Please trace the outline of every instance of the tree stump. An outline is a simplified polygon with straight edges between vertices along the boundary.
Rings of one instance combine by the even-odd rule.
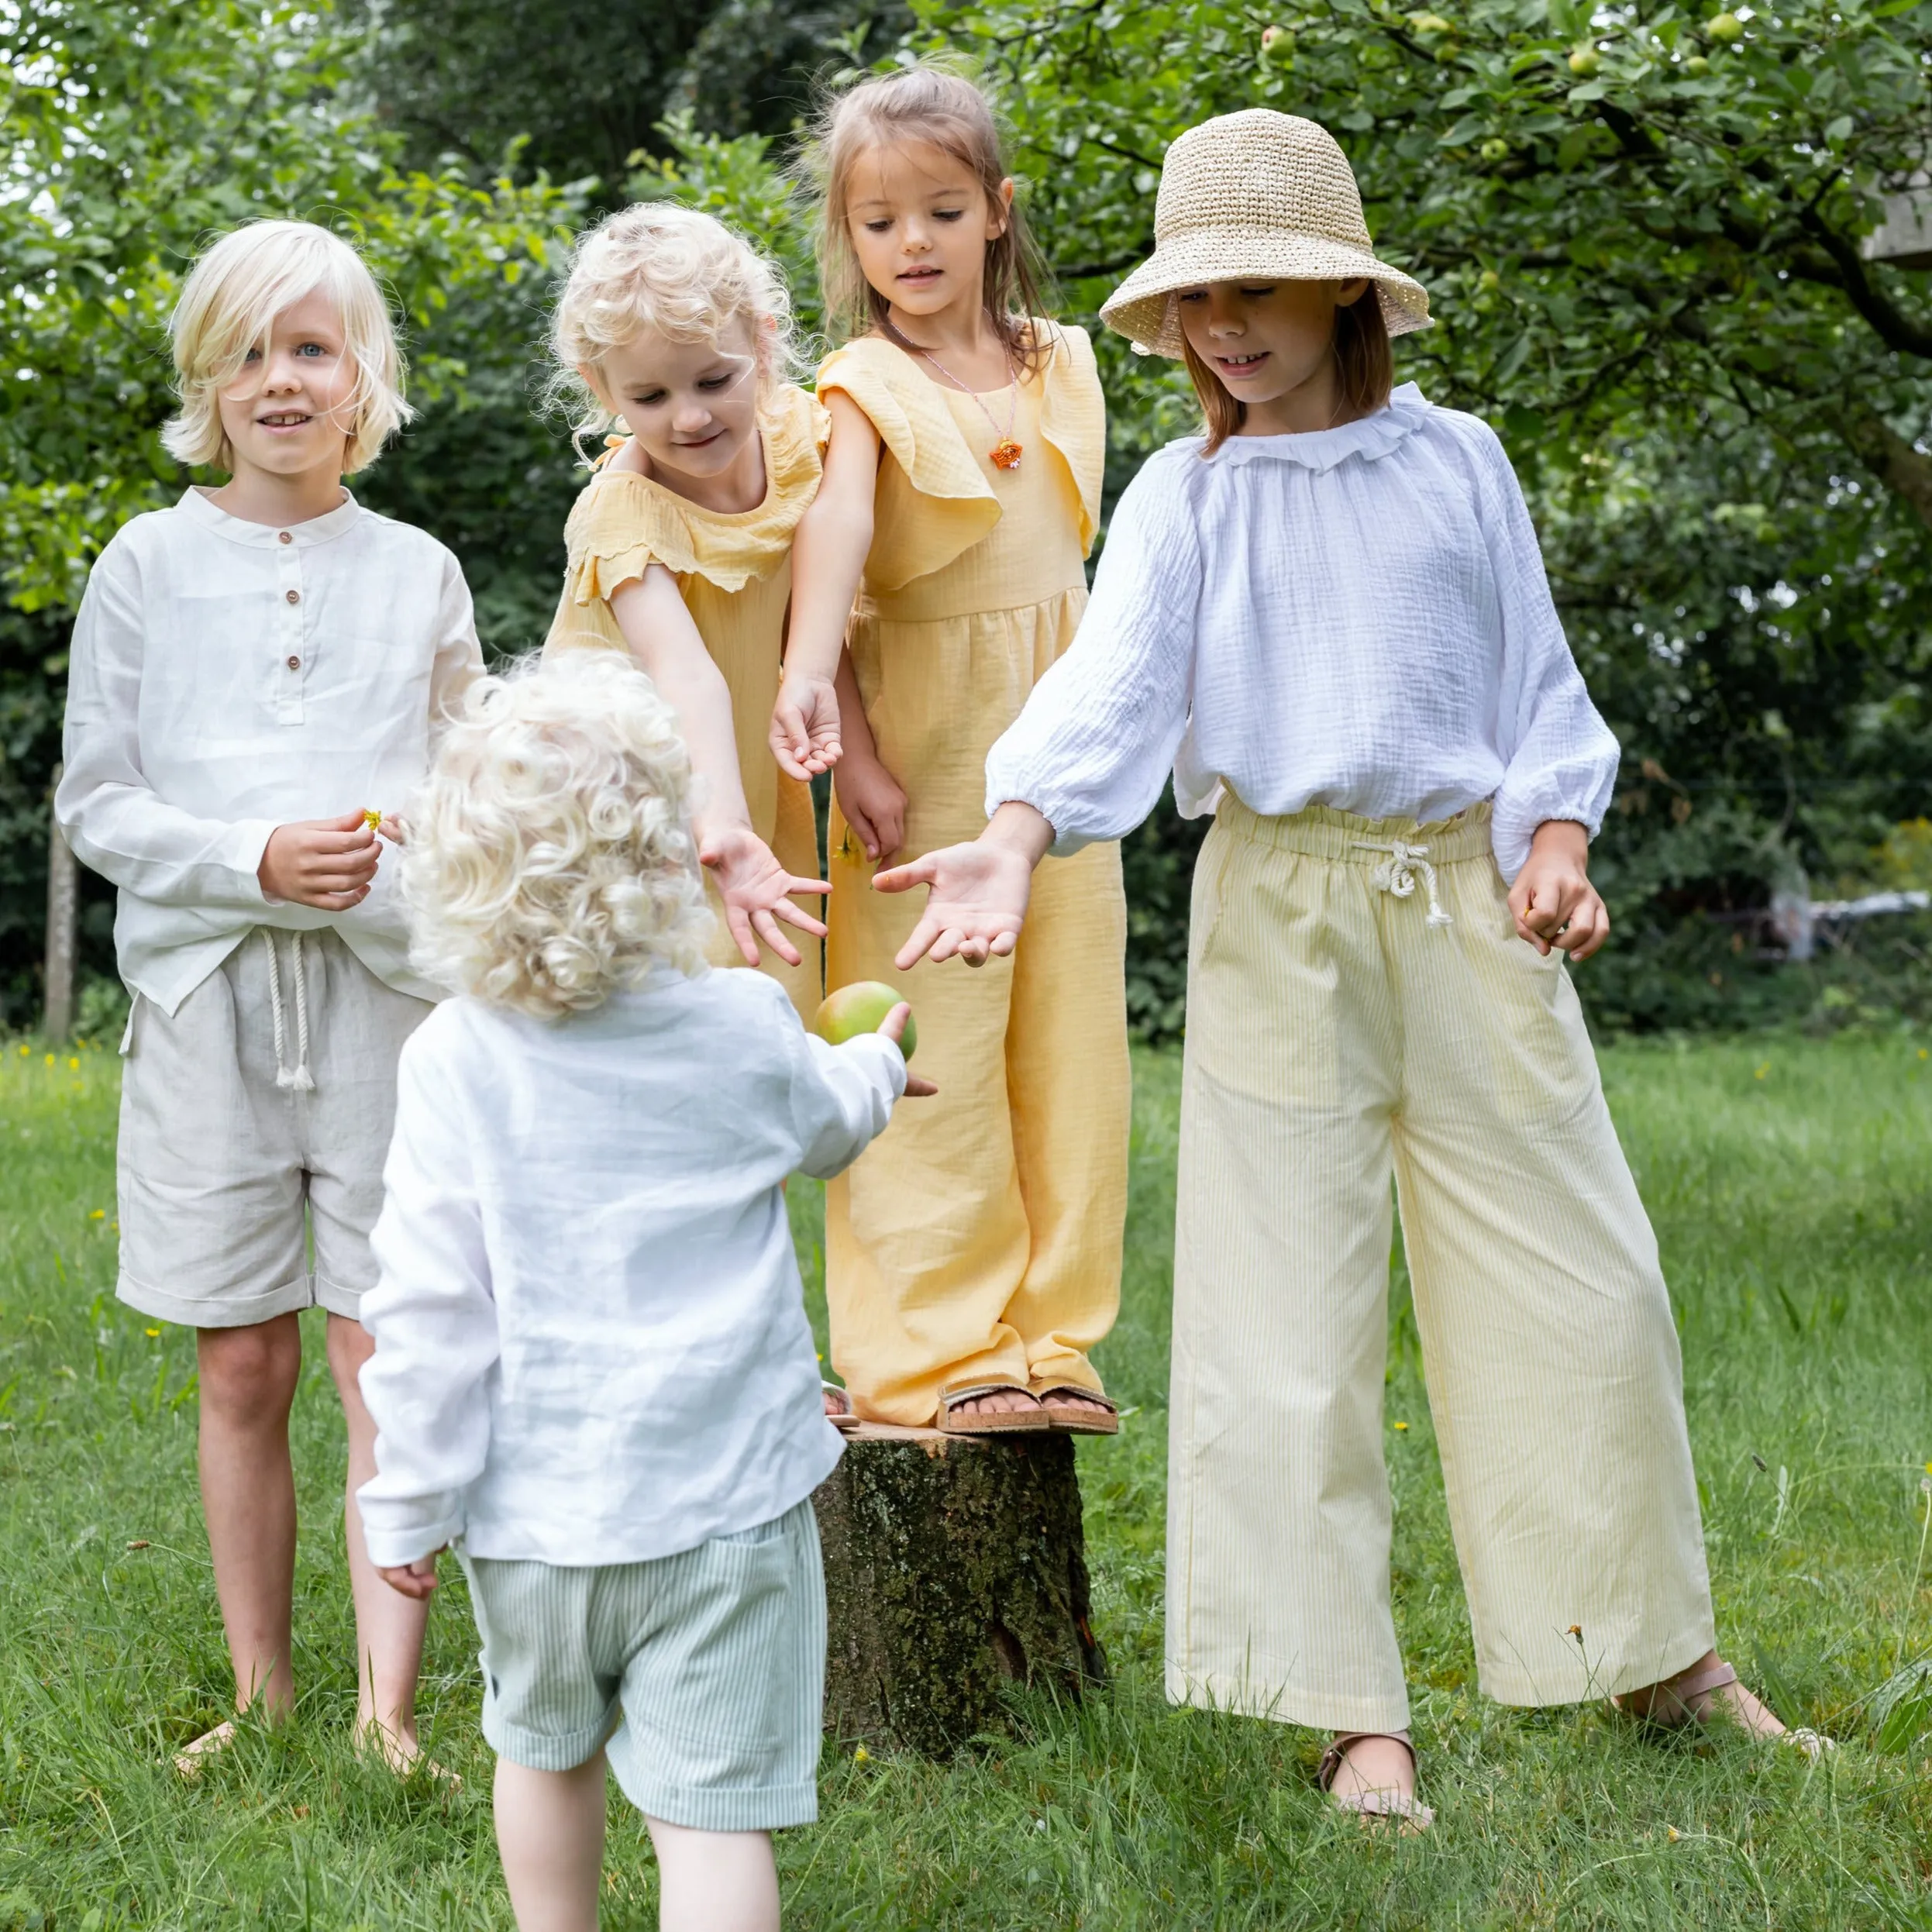
[[[835,1737],[946,1757],[975,1735],[1003,1728],[1002,1685],[1049,1682],[1073,1696],[1106,1677],[1105,1657],[1092,1631],[1080,1499],[1070,1438],[1042,1432],[978,1439],[866,1423],[851,1436],[839,1467],[814,1496],[824,1553],[829,1624],[825,1727]]]

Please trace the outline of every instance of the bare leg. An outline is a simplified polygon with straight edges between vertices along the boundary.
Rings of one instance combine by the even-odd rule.
[[[763,1831],[708,1831],[681,1827],[647,1817],[646,1823],[656,1852],[660,1874],[660,1932],[779,1932],[780,1917],[779,1890],[771,1836]]]
[[[1699,1714],[1693,1707],[1698,1700],[1693,1693],[1689,1705],[1674,1694],[1677,1684],[1720,1665],[1723,1661],[1714,1649],[1674,1677],[1621,1696],[1615,1700],[1620,1708],[1640,1717],[1654,1717],[1665,1724],[1691,1720]],[[1710,1701],[1724,1710],[1737,1724],[1752,1736],[1769,1737],[1786,1734],[1786,1727],[1775,1713],[1740,1682],[1707,1693]]]
[[[367,1554],[356,1492],[377,1472],[374,1456],[375,1426],[359,1393],[358,1371],[374,1351],[373,1340],[359,1323],[332,1312],[328,1317],[328,1349],[330,1367],[343,1408],[348,1437],[346,1538],[356,1630],[359,1690],[355,1736],[359,1744],[369,1738],[372,1728],[386,1758],[398,1771],[406,1770],[418,1755],[414,1704],[429,1606],[390,1588],[377,1573]]]
[[[237,1710],[258,1704],[272,1720],[286,1717],[293,1703],[291,1622],[297,1511],[287,1426],[300,1371],[301,1340],[293,1313],[246,1327],[198,1330],[200,1479],[215,1585],[235,1675]]]
[[[601,1750],[584,1765],[566,1772],[538,1771],[498,1757],[494,1781],[494,1813],[499,1853],[518,1932],[597,1932],[605,1824],[605,1760]]]

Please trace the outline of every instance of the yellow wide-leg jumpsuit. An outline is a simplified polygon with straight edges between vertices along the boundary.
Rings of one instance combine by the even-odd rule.
[[[759,412],[767,493],[755,510],[736,515],[708,511],[635,472],[600,468],[576,501],[567,525],[566,584],[545,646],[545,656],[579,647],[629,649],[608,600],[655,561],[672,573],[700,635],[728,685],[742,779],[753,828],[794,876],[819,876],[815,827],[809,787],[782,773],[768,749],[769,720],[778,688],[790,583],[790,550],[797,523],[818,491],[826,430],[825,415],[808,392],[790,384],[777,389]],[[809,1023],[822,997],[821,942],[789,926],[785,930],[802,957],[796,968],[766,952],[762,968],[784,985],[801,1016]],[[725,927],[715,887],[711,897],[719,921],[708,955],[720,966],[745,964]]]
[[[880,980],[901,987],[918,1017],[918,1066],[939,1087],[938,1098],[900,1107],[888,1131],[827,1191],[826,1267],[833,1359],[861,1417],[917,1426],[934,1422],[943,1390],[986,1384],[1101,1389],[1087,1353],[1109,1331],[1118,1310],[1130,1108],[1123,969],[1125,922],[1118,845],[1097,845],[1040,868],[1025,932],[1014,956],[975,971],[924,964],[900,974],[893,959],[920,914],[924,895],[876,894],[863,850],[835,809],[831,826],[827,985]],[[848,643],[880,758],[908,794],[903,860],[977,835],[985,825],[985,757],[1072,638],[1087,599],[1083,560],[1093,535],[1104,453],[1104,409],[1085,334],[1042,324],[1056,344],[1044,368],[1008,390],[980,398],[940,387],[890,343],[863,339],[834,353],[819,373],[819,393],[841,390],[866,412],[883,439],[873,546]],[[1007,470],[990,461],[1010,414],[1021,460]]]

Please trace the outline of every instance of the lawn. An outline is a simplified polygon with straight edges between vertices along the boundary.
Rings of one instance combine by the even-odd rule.
[[[1396,1499],[1396,1591],[1435,1832],[1408,1843],[1369,1837],[1334,1816],[1310,1783],[1319,1741],[1308,1732],[1166,1709],[1159,1690],[1166,1310],[1178,1063],[1164,1055],[1138,1061],[1134,1191],[1124,1312],[1102,1363],[1128,1414],[1120,1439],[1082,1448],[1098,1627],[1114,1665],[1111,1689],[1074,1710],[1036,1699],[1015,1710],[1014,1736],[949,1765],[827,1755],[820,1824],[780,1841],[789,1922],[794,1927],[1005,1928],[1932,1927],[1932,1697],[1900,1692],[1932,1652],[1926,1479],[1932,1443],[1932,1063],[1915,1037],[1613,1046],[1603,1056],[1611,1102],[1659,1232],[1679,1310],[1722,1642],[1783,1712],[1845,1741],[1821,1767],[1731,1737],[1653,1742],[1593,1707],[1523,1713],[1480,1701],[1400,1266],[1392,1298],[1387,1443]],[[143,1321],[112,1300],[115,1056],[97,1048],[55,1056],[12,1043],[0,1071],[0,1932],[110,1932],[115,1927],[508,1928],[491,1835],[472,1632],[454,1574],[433,1617],[423,1708],[433,1751],[467,1780],[456,1797],[364,1765],[346,1746],[354,1688],[342,1555],[340,1432],[315,1329],[297,1422],[305,1515],[298,1589],[299,1718],[281,1734],[252,1731],[192,1789],[165,1768],[168,1749],[218,1717],[229,1684],[195,1497],[192,1337]],[[654,1928],[655,1889],[646,1842],[620,1800],[613,1803],[606,1926]],[[794,1186],[801,1247],[816,1295],[815,1190]]]

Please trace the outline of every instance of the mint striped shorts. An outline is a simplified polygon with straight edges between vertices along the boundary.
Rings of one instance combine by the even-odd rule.
[[[826,1638],[824,1586],[816,1521],[808,1499],[759,1528],[718,1538],[671,1556],[625,1565],[577,1568],[460,1554],[482,1644],[484,1737],[496,1752],[532,1769],[563,1771],[584,1764],[602,1747],[622,1790],[646,1816],[690,1828],[717,1830],[773,1830],[815,1821]]]

